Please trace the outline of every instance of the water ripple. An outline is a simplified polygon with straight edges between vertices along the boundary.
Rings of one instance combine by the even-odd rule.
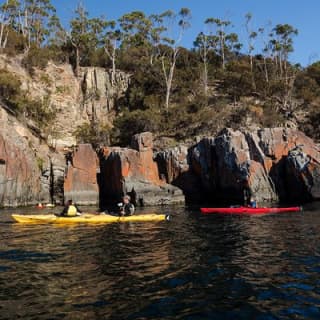
[[[189,319],[254,319],[263,320],[286,319],[320,319],[320,240],[320,210],[315,210],[314,204],[311,210],[306,209],[303,213],[259,216],[201,216],[197,210],[168,207],[164,209],[174,217],[170,222],[113,224],[92,226],[82,225],[67,226],[43,225],[22,225],[10,223],[10,211],[5,211],[0,218],[0,319]]]

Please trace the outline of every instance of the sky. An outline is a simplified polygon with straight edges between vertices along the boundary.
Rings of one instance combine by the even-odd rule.
[[[235,27],[231,30],[239,35],[241,40],[245,44],[245,14],[249,12],[252,14],[252,27],[256,29],[265,26],[271,21],[273,26],[279,23],[283,24],[287,23],[298,29],[299,35],[294,38],[294,51],[289,58],[292,63],[299,63],[304,67],[316,61],[320,60],[319,33],[320,29],[320,0],[307,0],[303,1],[297,0],[191,0],[91,0],[81,0],[91,17],[98,16],[104,16],[109,20],[116,20],[124,14],[134,11],[142,11],[147,15],[161,13],[169,9],[178,12],[181,8],[185,7],[190,9],[192,15],[191,28],[186,31],[183,40],[182,45],[191,49],[194,40],[199,32],[204,31],[204,21],[208,18],[213,17],[231,21]],[[56,7],[59,16],[65,27],[73,14],[74,10],[79,2],[79,0],[52,0],[52,4]]]

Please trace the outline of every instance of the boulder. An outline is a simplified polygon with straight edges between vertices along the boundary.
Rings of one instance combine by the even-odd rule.
[[[202,192],[201,180],[191,169],[189,161],[189,151],[187,146],[182,145],[176,147],[170,148],[156,153],[155,159],[157,163],[160,177],[168,183],[173,185],[179,188],[183,191],[187,203],[192,203],[200,201]]]
[[[294,199],[311,200],[311,199],[318,200],[320,199],[320,150],[315,146],[311,148],[307,145],[298,145],[298,146],[289,151],[288,157],[286,159],[286,173],[287,191],[289,196]]]
[[[98,160],[97,155],[90,144],[80,144],[67,159],[67,172],[64,184],[64,195],[66,200],[71,199],[81,205],[96,205],[99,201],[99,188],[97,179],[98,165]]]
[[[179,203],[184,202],[184,197],[182,191],[177,187],[167,184],[165,180],[160,178],[157,164],[153,157],[153,139],[151,133],[142,133],[133,137],[132,142],[132,149],[116,147],[104,148],[100,150],[100,168],[101,204],[120,202],[122,196],[127,193],[131,195],[133,202],[139,205],[151,205],[175,203]]]

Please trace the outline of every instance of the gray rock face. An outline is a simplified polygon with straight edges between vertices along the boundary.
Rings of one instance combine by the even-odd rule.
[[[128,88],[130,80],[130,76],[124,72],[118,71],[116,72],[114,85],[112,85],[111,70],[105,70],[104,68],[92,67],[82,68],[81,84],[83,96],[84,106],[87,114],[90,118],[94,117],[98,119],[108,118],[108,114],[116,108],[116,101],[124,95]]]
[[[151,205],[180,203],[184,202],[184,197],[182,191],[178,188],[168,184],[163,180],[159,178],[159,173],[157,165],[153,158],[152,141],[152,133],[144,133],[133,137],[133,146],[136,150],[132,149],[115,147],[111,148],[104,148],[100,153],[100,165],[101,171],[100,176],[101,202],[104,203],[120,201],[122,195],[129,193],[137,204],[144,205]]]
[[[63,155],[55,153],[49,153],[47,156],[47,160],[45,164],[43,164],[41,172],[40,180],[41,184],[41,191],[40,196],[41,202],[47,203],[62,204],[64,203],[64,183],[66,167],[65,163],[65,159]]]
[[[288,192],[291,198],[298,198],[304,197],[305,200],[320,199],[320,150],[316,147],[312,149],[306,150],[305,146],[300,145],[290,151],[286,160],[286,178],[288,182]]]
[[[158,167],[160,177],[168,183],[173,185],[177,187],[182,190],[185,196],[187,203],[199,202],[201,198],[202,188],[201,179],[191,168],[189,152],[188,147],[184,145],[172,148],[162,151],[156,153],[155,157]]]
[[[4,109],[0,108],[0,120],[1,124],[0,129],[0,207],[10,207],[28,205],[32,205],[41,202],[48,203],[61,197],[55,187],[60,178],[60,188],[61,186],[61,178],[64,174],[63,163],[63,159],[60,155],[49,150],[47,146],[40,143],[39,139],[32,134],[29,130],[19,123],[16,119],[9,115]]]
[[[248,179],[249,186],[253,195],[259,202],[283,200],[296,201],[315,199],[319,197],[320,182],[319,177],[319,150],[312,140],[297,130],[280,128],[267,128],[250,131],[234,131],[230,129],[223,129],[218,136],[204,138],[191,148],[179,147],[158,152],[156,156],[160,174],[167,182],[178,186],[191,201],[222,201],[230,203],[241,203],[243,199],[243,180]]]
[[[68,163],[67,172],[64,183],[64,194],[66,200],[70,199],[74,200],[77,204],[86,205],[95,205],[99,203],[99,190],[97,178],[98,166],[98,160],[97,155],[90,144],[80,144],[73,153]]]
[[[58,137],[52,136],[50,140],[55,147],[76,145],[74,133],[78,126],[93,120],[98,120],[104,124],[110,125],[116,109],[116,103],[125,93],[129,85],[130,80],[130,76],[123,72],[117,71],[114,85],[111,84],[111,71],[96,67],[90,67],[82,68],[78,79],[75,77],[72,70],[67,67],[63,68],[59,75],[49,71],[59,68],[59,66],[49,65],[47,73],[52,74],[52,81],[56,84],[56,88],[51,90],[54,92],[51,94],[53,107],[57,109],[57,124],[55,132],[59,132]],[[57,82],[56,78],[60,79]]]
[[[110,124],[115,116],[115,112],[117,100],[125,94],[130,82],[130,75],[120,71],[116,71],[113,86],[111,80],[111,71],[103,68],[93,67],[81,68],[78,78],[74,74],[71,65],[67,64],[63,64],[57,65],[50,61],[45,70],[35,70],[34,75],[31,77],[21,63],[22,57],[10,57],[0,54],[0,67],[12,72],[21,82],[21,88],[25,91],[27,96],[33,99],[41,101],[48,101],[49,106],[54,110],[57,116],[56,120],[52,126],[46,132],[49,144],[55,148],[62,149],[65,147],[70,147],[77,144],[74,134],[77,127],[94,119],[98,119],[104,124]]]

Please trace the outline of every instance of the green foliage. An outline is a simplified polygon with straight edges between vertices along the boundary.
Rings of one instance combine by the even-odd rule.
[[[297,97],[304,100],[305,103],[311,103],[315,100],[320,96],[320,61],[311,65],[297,75],[295,82],[295,86]]]
[[[52,85],[52,81],[48,75],[49,74],[42,73],[40,76],[40,82],[47,86],[51,86]]]
[[[77,139],[77,143],[90,143],[95,148],[102,145],[105,146],[110,144],[110,126],[106,124],[102,124],[97,122],[93,123],[85,123],[77,127],[77,128],[74,133],[74,135]]]
[[[228,93],[234,102],[239,101],[240,98],[244,96],[250,96],[253,92],[251,72],[250,71],[250,66],[245,59],[240,59],[238,60],[232,61],[228,64],[226,68],[226,72],[224,73],[224,77],[222,86],[221,86],[224,92]]]
[[[34,121],[39,128],[45,131],[50,128],[51,124],[56,119],[56,115],[53,109],[50,105],[49,96],[46,97],[42,100],[36,99],[38,100],[30,99],[26,95],[19,97],[21,98],[17,101],[19,108],[23,113],[25,117],[30,119]]]
[[[31,75],[33,75],[36,67],[42,70],[45,69],[50,59],[54,58],[54,53],[49,49],[51,48],[42,48],[32,47],[28,52],[26,56],[24,57],[22,61],[22,65],[26,68]]]
[[[43,48],[32,47],[28,52],[28,53],[22,60],[22,64],[28,71],[31,75],[34,74],[35,68],[38,68],[42,70],[45,69],[50,59],[51,53],[49,49],[47,48]]]
[[[7,45],[6,46],[3,50],[3,52],[7,54],[9,56],[15,56],[15,55],[23,53],[25,49],[25,40],[22,34],[19,33],[14,30],[15,29],[9,28],[8,33]]]
[[[32,46],[22,60],[22,66],[28,71],[30,75],[34,75],[35,69],[45,70],[49,61],[53,61],[59,63],[63,63],[66,61],[66,57],[61,48],[54,46],[48,46],[43,48],[39,48],[35,46]]]
[[[130,112],[126,112],[121,116],[115,119],[111,137],[113,144],[118,144],[124,146],[129,145],[131,141],[131,137],[135,134],[146,131],[158,132],[161,127],[161,115],[153,110],[149,109],[144,111],[142,110],[137,110]]]
[[[307,119],[306,123],[305,123],[301,126],[301,130],[305,132],[307,135],[312,137],[318,141],[320,141],[320,110],[319,106],[318,106],[311,111],[308,116]]]
[[[44,167],[45,161],[43,158],[39,157],[37,157],[36,160],[38,167],[40,171],[43,171]]]
[[[4,101],[12,106],[13,106],[14,102],[16,98],[20,93],[20,89],[21,83],[19,79],[13,74],[5,69],[0,69],[0,95]]]
[[[70,94],[71,90],[70,87],[69,87],[65,85],[61,86],[57,86],[56,89],[56,93],[59,94]]]
[[[286,116],[280,113],[286,109],[290,112],[301,111],[305,118],[296,120],[305,123],[307,133],[318,137],[317,125],[318,107],[320,99],[320,61],[304,69],[298,68],[290,63],[290,55],[294,49],[294,39],[299,31],[289,24],[270,25],[254,29],[253,14],[246,14],[244,24],[246,39],[240,44],[238,35],[234,31],[232,21],[211,17],[205,19],[203,32],[199,33],[191,50],[180,46],[184,32],[190,25],[191,11],[185,7],[176,13],[170,10],[148,16],[139,10],[127,13],[115,21],[109,21],[102,17],[91,17],[82,5],[78,5],[70,22],[69,34],[62,26],[50,0],[27,0],[23,2],[12,0],[0,4],[3,31],[0,35],[0,46],[3,52],[12,55],[23,53],[22,65],[33,75],[36,69],[45,69],[49,60],[71,63],[77,76],[80,67],[93,66],[103,67],[111,71],[111,92],[115,92],[113,98],[118,99],[116,70],[121,70],[130,74],[130,85],[125,95],[115,101],[116,109],[114,128],[112,132],[112,143],[128,144],[133,134],[146,130],[180,139],[207,131],[214,131],[222,126],[243,127],[251,120],[262,126],[283,125]],[[0,96],[9,109],[33,121],[40,127],[52,122],[55,116],[47,99],[40,101],[31,100],[27,92],[22,91],[20,80],[5,70],[0,70]],[[111,129],[97,122],[79,127],[75,133],[77,140],[95,145],[109,143]],[[100,99],[102,92],[88,92],[84,90],[87,94],[86,98],[93,102]],[[41,74],[40,81],[47,86],[51,86],[51,79],[45,74]],[[62,95],[70,92],[68,86],[60,86],[55,90]],[[262,51],[255,46],[256,42],[262,44]],[[254,103],[245,103],[251,99],[256,99]],[[291,107],[298,104],[296,110]]]
[[[49,97],[45,97],[42,101],[40,100],[34,100],[29,98],[25,91],[20,88],[21,84],[20,80],[13,74],[3,68],[0,72],[0,96],[5,104],[11,111],[16,113],[18,116],[33,120],[37,125],[38,127],[43,129],[49,126],[54,120],[56,116],[53,110],[49,104]]]

